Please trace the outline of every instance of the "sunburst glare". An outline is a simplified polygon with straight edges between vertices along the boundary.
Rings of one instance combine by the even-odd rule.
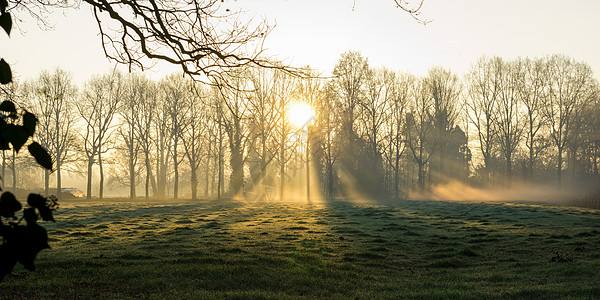
[[[301,129],[305,127],[310,121],[314,119],[314,112],[311,106],[306,103],[302,102],[295,102],[290,108],[288,112],[288,119],[297,129]]]

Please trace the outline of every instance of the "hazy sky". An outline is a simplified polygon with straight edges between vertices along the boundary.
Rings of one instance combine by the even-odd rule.
[[[432,65],[443,65],[462,75],[481,54],[498,55],[508,59],[520,56],[538,57],[560,52],[590,65],[598,77],[600,71],[600,0],[565,1],[543,0],[518,0],[425,0],[421,17],[434,20],[424,27],[395,6],[392,0],[238,0],[234,4],[227,0],[224,4],[245,7],[249,12],[264,16],[278,25],[267,40],[268,53],[299,66],[309,65],[326,74],[330,73],[341,53],[350,50],[360,51],[370,62],[372,66],[386,66],[395,70],[408,70],[421,75]],[[39,30],[31,20],[20,27],[27,32],[23,35],[16,29],[9,40],[4,33],[0,33],[0,56],[6,59],[17,73],[26,78],[36,77],[42,69],[51,69],[58,66],[71,72],[79,84],[93,74],[105,72],[110,68],[101,49],[96,24],[88,7],[83,4],[80,10],[55,13],[51,21],[56,26],[54,31],[46,32]],[[156,70],[152,78],[158,78],[167,68]]]

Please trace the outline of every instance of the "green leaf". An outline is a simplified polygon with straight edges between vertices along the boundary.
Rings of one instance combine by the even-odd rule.
[[[36,223],[38,219],[38,215],[33,207],[29,207],[29,208],[24,209],[23,213],[23,217],[28,225],[36,224]]]
[[[7,140],[4,138],[2,134],[0,134],[0,150],[9,150],[10,148],[10,146]],[[5,131],[8,125],[5,121],[5,120],[0,118],[0,133],[6,132]]]
[[[28,195],[28,197],[27,202],[29,206],[37,208],[44,207],[46,206],[46,198],[42,196],[39,194],[32,193]]]
[[[28,147],[28,149],[30,153],[35,159],[38,164],[48,170],[52,170],[52,159],[51,157],[48,153],[40,144],[36,142],[32,142]]]
[[[12,73],[10,67],[7,62],[3,59],[0,59],[0,84],[7,84],[11,82],[12,82]]]
[[[0,257],[3,259],[0,259],[0,282],[2,281],[4,277],[10,273],[14,267],[17,261],[16,255],[12,248],[11,250],[8,245],[4,244],[0,245]]]
[[[10,247],[14,248],[17,261],[21,263],[27,270],[34,271],[35,269],[34,261],[39,251],[49,248],[47,231],[44,228],[37,224],[29,224],[26,226],[17,226],[14,228],[15,232],[13,238],[7,241]]]
[[[33,137],[36,127],[38,121],[37,117],[33,114],[27,111],[26,111],[24,115],[23,116],[23,126],[27,131],[29,135],[29,136]]]
[[[11,101],[10,100],[6,100],[1,103],[0,104],[0,111],[3,111],[12,113],[16,113],[16,108],[15,104]]]
[[[54,223],[55,219],[53,217],[52,211],[51,209],[47,207],[42,207],[44,208],[39,208],[38,210],[43,221],[53,221]]]
[[[0,27],[2,27],[9,36],[12,28],[12,19],[10,13],[2,12],[4,13],[0,14]]]
[[[8,4],[7,0],[0,0],[0,13],[5,13],[5,10],[8,5]]]
[[[0,136],[0,150],[10,150],[10,146],[7,140]]]
[[[12,193],[8,192],[4,192],[0,197],[0,214],[1,216],[9,218],[10,217],[14,217],[14,213],[20,210],[21,210],[22,206],[21,204]]]
[[[11,143],[15,151],[18,152],[21,148],[27,141],[29,139],[29,135],[27,131],[23,126],[8,124],[6,130],[2,133],[3,137]]]

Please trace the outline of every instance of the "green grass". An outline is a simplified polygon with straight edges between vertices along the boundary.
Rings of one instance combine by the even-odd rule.
[[[337,201],[314,204],[286,202],[257,206],[234,201],[166,202],[113,201],[102,204],[87,202],[66,202],[56,213],[57,222],[43,224],[48,228],[52,249],[41,252],[36,262],[37,272],[28,272],[19,266],[0,285],[0,298],[185,299],[260,299],[339,298],[368,299],[376,298],[467,299],[502,298],[511,299],[600,298],[600,211],[535,203],[476,203],[433,201],[399,201],[392,203],[356,203]],[[567,262],[552,261],[556,256],[573,259]]]

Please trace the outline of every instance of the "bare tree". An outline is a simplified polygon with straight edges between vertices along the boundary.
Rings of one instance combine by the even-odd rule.
[[[329,197],[333,197],[337,179],[337,174],[335,166],[343,146],[339,141],[342,129],[341,127],[342,115],[341,102],[333,84],[330,81],[324,88],[324,97],[315,104],[316,122],[315,129],[322,138],[321,146],[322,158],[325,169],[325,194]]]
[[[469,99],[466,103],[469,112],[468,117],[470,121],[476,128],[479,144],[479,148],[483,157],[485,169],[485,179],[489,180],[491,164],[491,160],[495,155],[497,145],[498,131],[496,119],[496,108],[499,100],[501,86],[500,65],[502,61],[500,57],[489,58],[484,56],[477,60],[472,66],[465,79]]]
[[[400,196],[400,191],[399,187],[400,181],[400,162],[404,153],[406,148],[404,132],[406,108],[410,100],[412,87],[417,79],[413,75],[406,73],[399,74],[393,73],[389,73],[390,79],[386,82],[389,95],[389,106],[391,111],[384,127],[387,131],[385,141],[386,144],[384,154],[387,164],[392,171],[392,183],[394,196],[397,200]]]
[[[216,152],[217,156],[215,160],[216,167],[217,171],[217,187],[216,185],[217,193],[217,199],[220,201],[224,193],[224,153],[223,144],[225,139],[224,126],[224,116],[225,110],[223,102],[223,93],[216,88],[212,88],[211,93],[212,104],[214,107],[214,112],[212,115],[213,120],[216,125],[217,132],[214,136],[217,150]]]
[[[525,145],[528,150],[528,177],[533,179],[533,172],[536,160],[541,148],[539,136],[540,131],[547,122],[543,114],[543,99],[545,91],[546,83],[548,79],[547,68],[547,64],[544,59],[536,59],[532,60],[527,58],[517,61],[522,65],[521,74],[516,82],[518,91],[519,98],[524,107],[525,121]]]
[[[92,77],[85,85],[79,101],[75,101],[75,106],[85,126],[85,130],[80,133],[83,143],[84,152],[87,158],[87,198],[90,199],[92,195],[92,167],[96,162],[102,170],[102,153],[106,151],[106,145],[112,133],[113,127],[113,120],[122,100],[123,94],[123,81],[122,76],[118,71],[114,71],[109,74]],[[99,197],[103,198],[103,171],[101,174],[99,193]]]
[[[344,105],[345,116],[344,118],[343,125],[349,137],[354,134],[355,110],[358,105],[363,93],[364,86],[369,68],[367,59],[362,57],[360,53],[352,51],[342,54],[338,62],[334,68],[333,74],[335,77],[336,86]]]
[[[156,181],[157,190],[156,191],[155,196],[162,198],[167,195],[167,188],[169,177],[169,169],[172,158],[173,141],[172,134],[171,116],[167,108],[169,104],[168,104],[163,90],[158,89],[157,92],[153,107],[150,108],[154,110],[154,118],[151,124],[152,130],[152,139],[154,150],[154,154]]]
[[[380,148],[383,139],[382,134],[382,127],[389,114],[390,97],[393,91],[387,89],[389,85],[388,81],[392,80],[391,71],[384,69],[375,69],[369,68],[366,75],[365,91],[365,95],[359,102],[360,109],[359,120],[362,125],[357,127],[363,132],[363,135],[367,141],[370,155],[375,160],[376,164],[380,164],[381,154]]]
[[[139,172],[138,164],[143,142],[148,148],[149,142],[149,135],[145,135],[143,138],[139,138],[139,133],[143,131],[143,124],[142,120],[148,117],[148,112],[144,109],[146,106],[146,96],[148,92],[148,79],[137,73],[130,73],[124,79],[124,90],[122,103],[118,111],[120,122],[118,132],[125,146],[126,156],[125,154],[128,181],[126,181],[129,188],[129,195],[130,199],[136,198],[136,186],[138,182]],[[145,196],[148,197],[147,191]]]
[[[210,111],[204,103],[208,92],[200,85],[194,86],[194,95],[183,99],[187,108],[184,114],[182,114],[182,128],[186,128],[181,133],[181,141],[184,148],[185,154],[191,169],[191,186],[192,200],[196,200],[199,182],[198,177],[198,173],[203,156],[209,157],[210,153],[206,153],[207,146],[211,142],[206,137],[208,128],[207,124]]]
[[[156,108],[158,104],[158,91],[155,83],[144,77],[139,75],[129,78],[130,89],[135,89],[139,97],[135,103],[137,114],[134,119],[135,137],[143,155],[145,174],[144,194],[146,199],[149,199],[149,191],[151,186],[154,197],[158,195],[158,189],[156,179],[152,171],[152,152],[155,146],[153,132],[155,119],[157,114]]]
[[[71,76],[66,72],[57,68],[51,73],[47,71],[43,71],[37,80],[33,82],[31,88],[32,96],[31,100],[33,109],[38,117],[38,130],[36,136],[40,144],[47,149],[56,164],[56,176],[57,196],[60,200],[62,185],[61,171],[63,166],[69,159],[69,151],[73,150],[75,146],[75,118],[73,101],[77,91],[71,80]],[[45,178],[45,190],[48,194],[48,185],[50,173],[46,169]]]
[[[185,78],[180,74],[173,73],[165,78],[160,84],[163,89],[164,95],[164,108],[169,118],[168,123],[170,127],[169,139],[171,140],[171,151],[174,175],[173,180],[173,198],[177,200],[179,191],[179,166],[183,158],[179,152],[179,146],[181,142],[181,138],[186,129],[187,122],[184,117],[190,108],[190,102],[189,98],[193,97],[192,92],[193,88],[189,79]]]
[[[447,173],[445,166],[450,149],[447,149],[451,139],[451,132],[454,128],[460,110],[459,103],[459,98],[462,87],[459,82],[458,77],[449,70],[438,67],[433,67],[429,69],[428,74],[425,80],[427,88],[431,95],[433,101],[432,106],[432,116],[434,124],[434,137],[430,151],[437,152],[437,161],[435,161],[435,166],[438,176],[441,177]]]
[[[217,186],[219,182],[216,178],[220,169],[221,158],[220,154],[222,151],[218,146],[222,141],[222,137],[219,122],[219,114],[220,114],[217,103],[216,90],[208,88],[196,91],[196,94],[200,93],[208,99],[206,102],[204,107],[205,111],[203,115],[204,119],[205,135],[204,133],[206,151],[204,153],[206,158],[203,170],[205,175],[204,190],[204,195],[208,197],[216,194]]]
[[[277,85],[279,85],[281,80],[286,80],[282,73],[275,70],[257,69],[251,70],[250,79],[252,82],[252,90],[249,96],[248,101],[250,117],[250,132],[249,155],[253,156],[253,161],[249,161],[250,165],[250,171],[253,183],[255,184],[263,180],[263,177],[267,176],[267,168],[270,163],[277,155],[279,150],[278,143],[278,138],[276,132],[277,125],[282,121],[282,114],[280,114],[278,108]]]
[[[499,65],[501,80],[501,87],[498,101],[496,119],[499,137],[499,141],[500,151],[505,159],[506,167],[506,174],[508,181],[512,176],[512,167],[513,155],[520,143],[522,137],[522,133],[524,129],[520,111],[519,91],[518,84],[523,79],[521,75],[525,66],[519,60],[512,62],[500,61]]]
[[[557,181],[559,185],[562,183],[563,157],[565,151],[571,144],[577,133],[574,129],[586,106],[591,100],[594,95],[594,91],[593,86],[595,82],[591,68],[587,65],[561,55],[552,55],[548,61],[548,67],[549,77],[547,89],[544,98],[544,114],[547,119],[551,137],[554,145],[557,151]]]
[[[314,124],[313,119],[305,120],[306,139],[305,158],[306,193],[307,198],[310,202],[311,188],[311,168],[316,166],[316,170],[314,173],[320,174],[321,172],[320,158],[322,154],[320,145],[323,138],[322,131],[317,130]],[[309,106],[313,112],[315,106],[324,101],[325,94],[321,79],[317,78],[316,72],[314,78],[305,78],[297,82],[297,87],[295,93],[297,100]]]
[[[286,187],[286,166],[291,157],[289,149],[293,147],[293,143],[290,143],[291,136],[296,131],[290,123],[287,117],[287,111],[297,91],[297,83],[293,77],[288,76],[278,81],[275,87],[276,102],[278,102],[277,110],[279,118],[278,127],[276,130],[279,138],[279,158],[278,158],[280,170],[279,198],[283,201]]]
[[[420,79],[415,83],[412,95],[413,97],[406,116],[406,124],[405,131],[407,147],[409,148],[413,159],[418,166],[418,178],[419,188],[422,193],[425,189],[425,168],[429,162],[432,154],[432,136],[435,128],[432,109],[434,101],[429,90],[425,79]]]
[[[229,79],[228,85],[222,84],[219,89],[221,95],[220,99],[222,104],[223,110],[221,123],[228,137],[230,156],[230,165],[232,169],[230,180],[230,189],[233,195],[237,195],[242,190],[244,182],[244,167],[249,130],[248,124],[248,107],[246,92],[251,89],[248,86],[250,82],[247,77],[247,72],[240,72],[233,78]]]

